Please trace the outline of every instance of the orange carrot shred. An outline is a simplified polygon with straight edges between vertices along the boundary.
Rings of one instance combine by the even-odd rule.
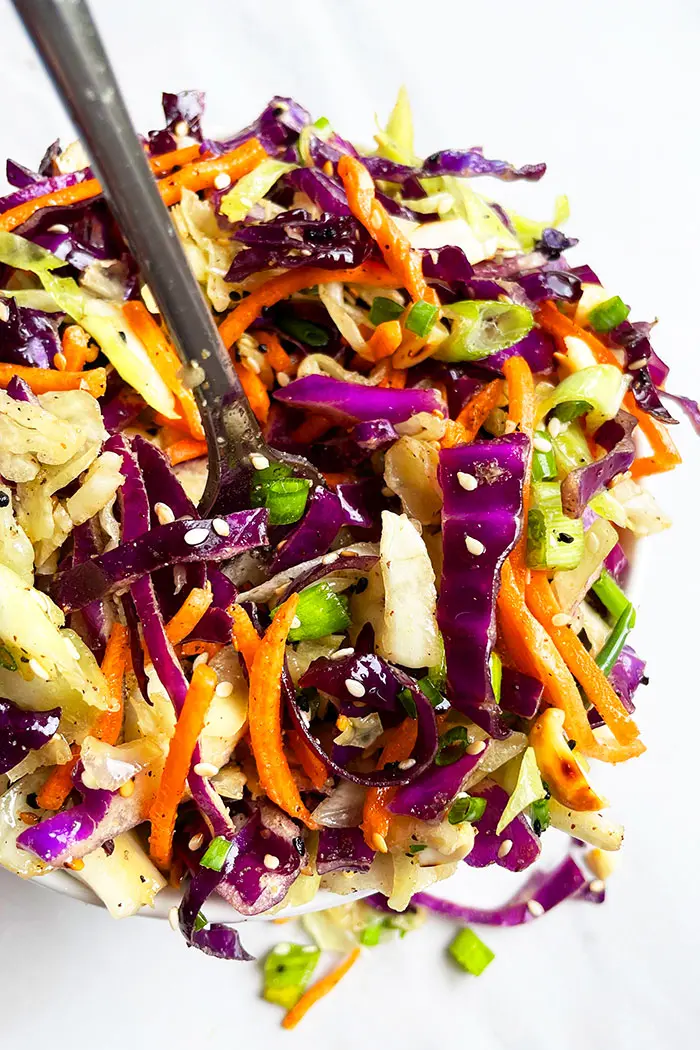
[[[463,407],[455,420],[464,427],[467,436],[466,441],[471,442],[476,438],[480,429],[487,418],[503,397],[504,385],[502,380],[497,379],[488,383],[473,396]]]
[[[259,423],[263,426],[267,421],[270,409],[270,400],[269,395],[259,375],[240,361],[235,361],[234,365],[244,391],[254,414]]]
[[[110,696],[115,706],[115,710],[101,712],[91,730],[91,735],[104,742],[113,745],[117,743],[122,729],[124,709],[123,700],[123,682],[129,657],[129,634],[127,628],[117,621],[112,625],[101,667],[107,683]]]
[[[221,643],[209,642],[201,640],[195,640],[182,643],[178,645],[176,651],[179,656],[188,657],[192,657],[206,653],[209,659],[213,658],[223,647]]]
[[[211,605],[213,598],[211,586],[204,588],[193,587],[178,610],[168,622],[166,626],[166,633],[171,644],[176,645],[183,641],[190,635]]]
[[[366,795],[363,811],[362,829],[366,843],[371,849],[386,852],[386,839],[389,829],[391,816],[387,807],[398,789],[389,787],[369,788]],[[410,757],[415,747],[417,736],[417,724],[414,719],[408,718],[387,734],[387,740],[382,751],[378,768],[382,768],[390,763],[406,760]]]
[[[88,390],[95,398],[103,396],[106,390],[106,372],[104,368],[95,368],[80,372],[71,372],[63,370],[41,368],[0,363],[0,389],[6,389],[11,379],[15,376],[24,380],[35,394],[78,389]]]
[[[367,343],[367,348],[371,357],[375,362],[391,356],[400,346],[403,336],[400,322],[396,320],[382,322],[377,326]]]
[[[180,463],[186,462],[206,456],[208,449],[206,441],[201,441],[190,438],[183,438],[168,446],[167,453],[170,463],[174,466]]]
[[[168,870],[172,859],[172,840],[179,804],[182,798],[196,745],[205,723],[206,716],[213,697],[217,682],[216,672],[206,664],[199,664],[194,669],[191,681],[173,734],[156,795],[150,811],[151,831],[149,842],[151,858],[160,869]]]
[[[228,612],[232,619],[232,642],[237,651],[242,654],[247,670],[251,672],[255,657],[260,647],[261,639],[248,614],[242,606],[234,604],[228,608]]]
[[[348,972],[360,956],[360,950],[358,946],[329,974],[311,986],[301,997],[298,1001],[287,1013],[282,1022],[282,1027],[289,1030],[294,1028],[302,1019],[313,1005],[330,992]]]
[[[279,607],[258,648],[250,674],[249,703],[250,741],[261,785],[269,798],[292,817],[301,821],[312,830],[318,826],[302,801],[283,749],[281,721],[281,679],[284,671],[285,645],[289,630],[294,619],[299,598],[296,593]]]
[[[319,415],[310,415],[293,431],[291,436],[293,441],[300,444],[310,444],[320,438],[332,428],[333,424],[326,417]]]
[[[535,390],[532,372],[524,358],[517,355],[504,361],[503,369],[508,385],[508,421],[528,437],[530,442],[525,467],[523,483],[523,528],[519,539],[509,559],[519,584],[523,589],[529,576],[529,570],[526,563],[527,527],[530,493],[532,450],[535,422]]]
[[[62,337],[62,351],[65,361],[64,370],[71,372],[81,372],[87,362],[96,358],[97,349],[92,356],[89,348],[90,340],[89,334],[79,325],[70,325],[65,330]]]
[[[73,788],[72,775],[79,758],[80,748],[74,743],[71,747],[72,758],[67,762],[54,768],[47,778],[37,795],[37,804],[38,808],[52,811],[61,809]]]
[[[275,372],[287,372],[292,366],[292,360],[289,355],[284,349],[277,335],[272,332],[257,332],[261,347],[265,347],[266,358]]]
[[[317,790],[322,790],[328,779],[328,771],[325,765],[317,755],[310,749],[302,735],[297,731],[290,730],[287,734],[287,739],[294,754],[313,787]]]
[[[470,440],[469,433],[463,424],[457,420],[447,419],[445,425],[445,431],[440,443],[442,448],[452,448],[466,443]]]

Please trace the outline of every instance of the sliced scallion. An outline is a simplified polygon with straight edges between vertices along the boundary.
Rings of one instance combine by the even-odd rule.
[[[618,619],[608,639],[596,657],[596,662],[605,675],[609,675],[617,660],[628,636],[636,621],[636,612],[632,604],[628,603],[627,607]]]
[[[439,310],[437,306],[431,304],[425,301],[421,300],[414,303],[407,316],[405,322],[405,328],[422,338],[427,336],[432,328],[438,315]]]
[[[405,687],[398,693],[398,698],[407,715],[413,719],[417,719],[417,711],[416,702],[412,692],[409,688]]]
[[[472,823],[480,820],[486,809],[486,800],[480,797],[467,795],[463,797],[457,797],[450,808],[448,814],[448,822],[452,825],[468,822]]]
[[[502,661],[499,655],[494,651],[492,651],[489,659],[491,680],[492,690],[496,704],[500,703],[502,682]]]
[[[200,866],[221,872],[231,845],[230,841],[222,836],[216,836],[210,843],[200,861]]]
[[[528,514],[527,549],[527,562],[530,568],[570,570],[578,567],[584,552],[584,534],[582,520],[567,517],[562,510],[560,485],[556,482],[539,482],[532,485],[531,492],[532,496],[531,507]]]
[[[478,977],[494,959],[495,955],[469,927],[464,927],[454,938],[449,947],[449,953],[460,968]]]
[[[626,596],[607,569],[603,568],[599,578],[592,584],[592,589],[596,595],[611,615],[616,621],[625,612],[630,603]]]
[[[265,1000],[275,1003],[289,1010],[297,1003],[310,980],[320,957],[320,950],[315,946],[284,943],[278,945],[271,950],[265,959],[263,996]]]
[[[372,325],[377,326],[384,322],[398,319],[404,313],[404,307],[392,300],[382,296],[378,296],[373,299],[369,315],[369,320]]]
[[[466,727],[462,726],[454,726],[445,733],[440,739],[438,750],[434,760],[435,764],[439,766],[451,765],[463,756],[469,743],[469,737]]]
[[[326,329],[303,318],[290,314],[282,314],[276,317],[276,323],[282,331],[310,347],[322,347],[327,345],[329,341],[329,334]]]
[[[549,799],[541,799],[531,803],[530,812],[535,833],[539,836],[549,826],[550,822]]]
[[[619,296],[614,296],[591,309],[588,315],[588,320],[591,326],[598,332],[609,332],[620,324],[625,321],[630,312],[630,308],[623,302]]]
[[[497,301],[486,301],[468,300],[452,304],[448,309],[454,319],[450,336],[442,342],[434,356],[440,360],[452,362],[478,360],[511,346],[523,339],[533,326],[533,314],[523,306]]]
[[[289,641],[296,642],[320,638],[334,633],[343,633],[350,624],[349,601],[345,595],[336,593],[324,580],[306,588],[299,593],[299,600],[296,611],[296,617],[301,624],[297,627],[292,627],[289,632]]]
[[[533,482],[547,481],[556,479],[557,475],[557,466],[553,448],[550,440],[544,430],[539,430],[535,432],[535,442],[540,439],[540,443],[543,449],[545,443],[549,444],[549,449],[542,451],[534,445],[532,457],[532,478]]]

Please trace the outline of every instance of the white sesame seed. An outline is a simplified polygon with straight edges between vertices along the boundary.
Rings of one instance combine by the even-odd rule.
[[[347,678],[344,683],[347,690],[352,696],[359,698],[364,696],[366,691],[364,685],[360,682],[351,678]]]
[[[354,654],[354,648],[350,647],[346,648],[339,649],[329,656],[331,660],[340,660],[345,658]]]
[[[497,854],[498,858],[502,859],[509,854],[513,847],[513,842],[509,839],[504,839],[501,843],[498,849]]]
[[[648,358],[642,358],[638,360],[633,362],[628,365],[628,370],[631,371],[640,370],[648,364],[649,360]]]
[[[589,888],[592,893],[598,894],[603,893],[605,889],[605,884],[603,880],[599,879],[594,879],[596,880],[591,881]]]
[[[186,121],[182,120],[175,124],[173,129],[175,136],[179,137],[183,137],[188,134],[190,129],[189,125]]]
[[[551,451],[552,447],[551,442],[540,436],[535,436],[533,440],[533,447],[538,451],[544,453]]]
[[[477,740],[468,745],[466,749],[466,753],[470,755],[479,755],[486,749],[486,745],[485,741],[481,740]]]
[[[233,691],[233,683],[229,681],[223,681],[218,683],[215,689],[215,694],[220,697],[228,697],[232,695]]]
[[[539,917],[544,914],[544,907],[537,901],[532,899],[527,902],[527,906],[528,910],[533,917]]]
[[[411,768],[416,764],[416,760],[412,758],[408,758],[399,762],[398,767],[401,770],[407,770]]]
[[[168,912],[168,920],[170,925],[174,932],[179,932],[179,910],[177,906],[172,906]]]
[[[193,770],[196,775],[208,778],[216,775],[219,771],[217,766],[208,762],[200,762],[195,765]]]
[[[388,851],[386,840],[380,833],[374,833],[372,837],[372,844],[376,852],[387,853]]]
[[[191,837],[189,841],[188,846],[191,851],[196,851],[202,846],[204,841],[204,837],[203,833],[197,833]]]
[[[257,359],[252,356],[247,356],[243,361],[244,366],[250,371],[251,371],[257,375],[261,374],[261,366]]]
[[[504,434],[509,434],[514,433],[517,429],[517,424],[512,420],[506,420],[504,427]]]
[[[291,382],[291,378],[287,373],[283,371],[279,371],[277,374],[277,381],[280,387],[286,387]]]
[[[226,537],[230,535],[230,527],[228,522],[220,518],[214,518],[212,522],[212,526],[215,533],[222,537]]]
[[[455,796],[455,801],[469,797],[468,792],[464,791],[459,791]]]
[[[155,514],[158,520],[159,524],[163,525],[171,523],[175,521],[175,516],[171,508],[166,504],[162,502],[157,502],[154,508]]]
[[[207,540],[209,536],[209,529],[200,527],[191,529],[185,534],[184,539],[187,544],[191,546],[199,545]]]
[[[291,622],[290,627],[295,630],[301,627],[301,621],[298,616],[294,616]]]
[[[279,867],[280,863],[279,858],[271,854],[266,854],[263,860],[264,866],[269,870],[275,870]]]
[[[48,228],[48,232],[59,234],[65,234],[69,232],[69,228],[67,225],[58,223],[60,224],[55,224]]]
[[[589,531],[586,535],[585,544],[590,553],[595,554],[599,550],[600,542],[597,535]]]
[[[461,487],[467,491],[472,491],[478,487],[478,479],[473,475],[469,473],[461,471],[457,471],[457,478]]]
[[[322,557],[321,562],[324,565],[329,565],[334,563],[338,559],[339,555],[334,552],[332,552]]]
[[[561,612],[552,616],[552,624],[557,627],[564,626],[569,626],[573,622],[571,616],[565,613]]]
[[[35,675],[43,680],[48,681],[50,677],[49,673],[45,669],[38,661],[33,658],[29,660],[28,666]]]
[[[209,655],[206,651],[202,653],[197,655],[193,662],[193,667],[195,667],[208,663]]]
[[[270,465],[269,461],[266,456],[259,453],[254,453],[250,455],[250,460],[251,464],[255,470],[260,470],[267,469]]]
[[[465,542],[468,552],[475,556],[479,556],[484,553],[485,547],[483,543],[477,539],[468,535],[465,538]]]
[[[214,185],[216,189],[221,190],[225,189],[231,185],[231,178],[229,174],[225,172],[221,172],[214,178]]]
[[[559,436],[565,428],[561,420],[556,417],[552,417],[547,426],[548,431],[553,439]]]

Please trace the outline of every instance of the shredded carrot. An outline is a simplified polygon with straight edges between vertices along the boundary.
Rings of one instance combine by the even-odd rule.
[[[383,378],[379,384],[380,387],[392,389],[401,389],[405,388],[407,377],[407,373],[405,369],[390,366],[387,370]]]
[[[631,468],[632,477],[637,478],[669,471],[682,462],[681,457],[671,437],[667,427],[639,408],[633,396],[628,393],[623,400],[624,408],[637,419],[640,429],[644,434],[652,449],[652,455],[636,459]],[[563,340],[568,336],[574,336],[585,341],[599,363],[613,364],[620,369],[620,364],[612,350],[604,344],[591,333],[577,325],[557,309],[552,302],[541,303],[538,319],[543,328],[556,337],[564,353],[566,353],[566,345]]]
[[[363,811],[362,829],[367,846],[376,851],[387,852],[386,839],[389,829],[391,817],[387,806],[394,796],[396,789],[389,787],[369,788],[366,795]],[[391,763],[405,760],[410,757],[415,747],[417,736],[417,724],[414,719],[408,718],[387,734],[387,741],[383,748],[378,769]]]
[[[170,171],[176,167],[181,167],[201,157],[201,146],[198,144],[189,146],[154,157],[149,157],[149,163],[154,174],[162,174]]]
[[[375,362],[391,356],[401,344],[403,336],[401,325],[397,319],[380,323],[372,334],[367,344],[368,353]]]
[[[289,630],[294,619],[299,598],[296,593],[279,607],[257,650],[250,673],[249,704],[250,741],[261,785],[269,798],[292,817],[300,820],[312,830],[318,827],[302,801],[284,752],[281,722],[281,678],[284,671],[285,645]]]
[[[308,746],[302,735],[297,731],[288,731],[287,739],[296,758],[315,790],[322,790],[328,779],[328,771],[325,765],[321,760]]]
[[[199,664],[194,669],[191,681],[173,734],[156,795],[150,811],[151,831],[149,842],[151,857],[159,868],[166,870],[170,867],[172,856],[172,840],[178,809],[185,787],[193,756],[217,683],[216,672],[206,664]]]
[[[15,376],[24,380],[35,394],[42,394],[47,392],[83,389],[87,390],[96,398],[103,396],[106,390],[106,372],[104,368],[95,368],[80,372],[71,372],[54,369],[45,369],[34,367],[0,363],[0,389],[6,389],[11,379]]]
[[[456,421],[463,426],[466,433],[466,441],[471,442],[476,438],[480,429],[492,411],[496,408],[503,397],[504,389],[503,380],[495,379],[485,385],[464,405],[457,417]]]
[[[187,657],[192,657],[206,653],[210,660],[224,647],[221,643],[210,642],[199,640],[185,642],[177,646],[176,652],[178,656]]]
[[[253,413],[260,424],[264,425],[267,421],[270,409],[270,397],[259,375],[240,361],[235,361],[234,366]]]
[[[310,444],[317,440],[329,431],[333,425],[326,417],[319,415],[310,415],[292,432],[291,437],[294,442],[306,445]]]
[[[292,366],[292,360],[289,355],[284,349],[277,335],[272,332],[257,332],[261,347],[265,346],[265,355],[267,360],[275,372],[283,372],[287,373]]]
[[[346,283],[356,282],[366,285],[393,288],[397,287],[397,281],[388,269],[379,263],[368,262],[348,270],[331,270],[309,267],[300,267],[272,278],[259,286],[237,305],[219,326],[219,334],[229,350],[265,308],[272,306],[302,289],[336,281]]]
[[[442,448],[452,448],[466,443],[470,440],[468,432],[462,423],[457,420],[446,419],[446,423],[445,432],[440,442]]]
[[[202,588],[193,587],[178,610],[166,625],[166,633],[169,640],[173,645],[179,644],[190,635],[211,605],[213,598],[211,587]]]
[[[169,418],[158,412],[153,412],[153,421],[166,430],[171,432],[172,441],[177,440],[172,436],[173,432],[182,436],[191,437],[190,429],[186,421],[180,418],[174,419]],[[166,446],[169,442],[165,440]],[[162,432],[160,436],[164,436]]]
[[[232,619],[232,642],[236,650],[242,654],[247,670],[251,672],[255,658],[260,647],[261,639],[246,610],[240,605],[234,604],[229,607],[228,612]]]
[[[348,972],[360,956],[360,948],[357,947],[330,973],[310,987],[287,1013],[282,1022],[282,1027],[286,1029],[292,1029],[299,1023],[313,1005],[330,992]]]
[[[73,788],[72,775],[79,758],[80,748],[74,743],[71,747],[72,759],[65,763],[54,768],[37,794],[37,806],[41,809],[54,811],[61,809]]]
[[[201,441],[190,438],[183,438],[168,446],[167,453],[170,463],[174,466],[180,463],[186,462],[203,457],[207,455],[208,449],[206,441]]]
[[[101,666],[101,670],[107,682],[109,693],[115,708],[114,710],[101,712],[91,729],[90,734],[103,742],[113,745],[117,743],[122,728],[124,711],[123,698],[123,682],[130,654],[129,645],[129,633],[126,627],[117,621],[112,626]]]
[[[552,621],[560,609],[546,575],[540,571],[532,573],[530,582],[526,590],[527,605],[548,633],[567,666],[583,689],[586,695],[620,743],[629,744],[638,737],[638,729],[605,676],[569,626],[558,626]]]
[[[503,367],[508,386],[508,421],[528,437],[530,442],[525,466],[522,494],[523,510],[523,528],[518,541],[510,556],[510,561],[520,586],[524,587],[529,577],[529,570],[526,563],[527,527],[530,493],[532,450],[535,425],[535,390],[532,372],[524,358],[517,355],[505,361]]]
[[[329,487],[335,491],[339,484],[344,484],[353,480],[351,475],[346,472],[328,472],[323,475]]]
[[[130,327],[143,344],[148,355],[168,388],[177,399],[183,417],[193,438],[202,441],[205,436],[200,414],[193,392],[181,380],[182,365],[176,352],[166,335],[142,302],[137,299],[124,303],[123,312]]]
[[[166,205],[171,206],[181,199],[183,187],[195,191],[211,187],[217,175],[227,173],[233,182],[249,172],[268,155],[253,137],[231,152],[218,157],[187,164],[177,172],[159,181],[157,186]],[[72,205],[102,194],[102,187],[97,179],[87,179],[76,184],[28,201],[9,210],[0,216],[0,230],[10,231],[21,225],[42,208]],[[182,155],[183,151],[174,151],[153,162],[157,165],[156,172],[160,173],[180,162],[176,160],[172,163],[167,159]]]
[[[91,352],[89,335],[80,325],[70,325],[64,331],[62,338],[62,351],[65,361],[63,370],[71,372],[81,372],[88,361],[95,361],[98,352],[96,346]]]

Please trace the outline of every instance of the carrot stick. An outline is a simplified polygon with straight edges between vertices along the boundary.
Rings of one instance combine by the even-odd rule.
[[[367,348],[372,360],[376,362],[392,355],[400,346],[403,336],[400,322],[396,320],[383,322],[375,329],[367,343]]]
[[[198,143],[194,145],[189,146],[154,157],[149,157],[149,163],[154,174],[162,174],[171,170],[175,167],[181,167],[201,157],[201,147]]]
[[[288,372],[293,363],[288,353],[284,350],[278,337],[275,333],[266,331],[258,333],[261,348],[265,347],[266,357],[275,372]]]
[[[211,587],[202,588],[193,587],[178,610],[168,622],[166,626],[166,633],[170,642],[174,645],[178,644],[188,637],[202,618],[212,603],[213,597]]]
[[[632,477],[637,478],[669,471],[683,461],[670,435],[667,427],[640,409],[632,395],[628,393],[623,400],[624,408],[636,418],[652,449],[652,455],[636,459],[631,468]],[[620,369],[620,364],[612,350],[589,332],[583,329],[557,310],[550,301],[541,304],[538,318],[543,328],[555,336],[560,343],[562,350],[566,353],[565,336],[574,336],[585,341],[599,363],[613,364]]]
[[[124,709],[123,700],[123,682],[129,656],[129,636],[127,628],[117,621],[112,625],[101,667],[107,683],[110,696],[115,706],[115,710],[101,712],[89,734],[110,745],[116,744],[122,729]]]
[[[63,370],[71,372],[81,372],[88,361],[95,360],[98,350],[92,355],[89,349],[90,336],[80,325],[70,325],[65,330],[62,337],[62,350],[65,360],[65,364]]]
[[[445,432],[440,442],[441,448],[452,448],[466,443],[470,440],[469,433],[463,424],[457,420],[447,419]]]
[[[167,452],[171,465],[174,465],[203,457],[207,455],[208,447],[206,441],[201,441],[190,438],[184,438],[173,443],[167,448]]]
[[[389,830],[391,815],[387,807],[397,789],[389,787],[369,788],[366,795],[363,811],[362,829],[366,843],[371,849],[381,852],[387,852],[386,838]],[[388,739],[382,751],[378,768],[384,768],[387,764],[408,759],[414,749],[417,737],[417,722],[413,719],[407,718],[387,735]]]
[[[470,442],[476,438],[481,427],[489,415],[502,399],[504,391],[504,385],[502,380],[496,379],[488,383],[471,398],[464,406],[456,418],[456,422],[463,426],[466,433],[465,441]]]
[[[301,734],[297,731],[288,731],[287,739],[296,758],[315,790],[322,790],[328,779],[328,771],[325,765],[317,755],[309,748]]]
[[[387,371],[383,379],[380,381],[379,386],[391,389],[401,389],[405,388],[407,377],[406,369],[391,366]]]
[[[176,651],[178,656],[191,657],[206,653],[210,660],[224,647],[221,643],[209,642],[201,640],[195,641],[188,641],[178,645]]]
[[[567,666],[616,738],[622,744],[632,743],[638,736],[638,729],[605,676],[569,626],[557,626],[552,619],[561,611],[544,572],[537,571],[532,573],[526,592],[526,601],[531,611],[548,633]]]
[[[281,679],[284,669],[286,639],[296,612],[299,597],[295,593],[279,607],[257,651],[250,674],[249,704],[250,742],[262,788],[271,799],[292,817],[300,820],[311,829],[319,828],[302,801],[283,749],[281,721]]]
[[[200,664],[194,668],[191,681],[173,734],[156,795],[150,812],[151,828],[149,843],[151,857],[159,868],[166,870],[170,867],[172,856],[172,840],[177,814],[177,810],[183,794],[194,751],[213,697],[217,681],[216,672],[206,664]]]
[[[302,444],[310,444],[317,440],[330,430],[333,425],[326,417],[318,415],[312,415],[303,421],[292,433],[291,437],[294,442]]]
[[[360,948],[357,947],[329,974],[310,987],[287,1013],[282,1022],[282,1027],[286,1029],[292,1029],[299,1023],[312,1006],[331,991],[348,972],[360,956]]]
[[[140,339],[153,363],[168,388],[177,399],[184,419],[193,438],[200,441],[204,440],[205,435],[198,407],[191,389],[185,386],[181,378],[182,365],[176,351],[163,331],[141,301],[133,300],[124,304],[123,312],[135,335]]]
[[[530,491],[532,451],[535,423],[535,393],[534,382],[531,370],[524,358],[517,355],[505,361],[503,367],[508,386],[508,420],[511,425],[519,428],[529,439],[529,447],[525,466],[522,493],[523,507],[523,528],[519,539],[510,556],[510,561],[521,588],[525,586],[529,573],[526,562],[527,527]]]
[[[177,203],[181,199],[183,187],[196,191],[212,187],[217,174],[227,174],[235,182],[268,156],[254,137],[234,150],[219,157],[187,164],[174,174],[160,180],[157,184],[160,194],[167,206]],[[25,222],[37,211],[44,208],[70,205],[99,196],[103,191],[98,179],[88,179],[79,183],[33,199],[5,212],[0,218],[0,230],[11,231]],[[159,173],[180,162],[170,163],[167,158],[181,157],[184,151],[174,151],[159,158],[152,164]]]
[[[270,400],[269,395],[259,375],[239,361],[235,361],[234,366],[253,413],[260,424],[264,425],[267,421],[270,409]]]
[[[80,748],[74,743],[71,747],[72,759],[65,763],[54,768],[37,794],[37,805],[40,809],[56,811],[60,810],[73,788],[72,775],[79,758]]]
[[[236,650],[242,654],[247,670],[251,672],[255,658],[260,647],[261,639],[248,614],[242,606],[234,604],[229,607],[228,612],[232,619],[232,642]]]
[[[15,376],[24,380],[35,394],[78,389],[85,389],[96,398],[103,396],[106,389],[106,372],[104,368],[95,368],[81,372],[72,372],[0,363],[0,389],[6,389],[11,379]]]
[[[309,267],[301,267],[272,278],[259,286],[237,305],[219,326],[219,334],[229,350],[265,308],[272,306],[291,295],[304,289],[331,282],[357,283],[395,289],[397,281],[390,271],[379,263],[367,262],[355,268],[346,270],[331,270]]]

